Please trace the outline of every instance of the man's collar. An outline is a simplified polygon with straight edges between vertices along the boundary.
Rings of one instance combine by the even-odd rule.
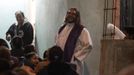
[[[27,19],[24,19],[23,25],[28,22]],[[15,25],[18,25],[18,22],[15,22]]]

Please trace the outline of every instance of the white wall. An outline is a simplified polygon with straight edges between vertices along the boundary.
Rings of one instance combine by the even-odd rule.
[[[67,8],[67,4],[66,0],[37,0],[36,3],[37,7],[36,5],[36,21],[35,25],[36,31],[36,35],[38,46],[39,53],[42,58],[42,56],[43,52],[50,47],[54,45],[55,36],[59,26],[63,23],[64,16],[66,13]]]
[[[83,24],[87,26],[88,30],[89,30],[93,41],[93,45],[94,45],[93,49],[90,54],[86,60],[87,66],[89,69],[90,75],[99,75],[99,70],[100,60],[100,56],[101,44],[100,42],[102,38],[103,28],[103,17],[104,3],[103,5],[104,1],[105,0],[84,0],[82,1],[80,0],[80,5],[81,17]]]

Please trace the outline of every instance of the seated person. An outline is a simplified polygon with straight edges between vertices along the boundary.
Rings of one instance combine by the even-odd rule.
[[[51,47],[48,51],[48,57],[49,63],[47,67],[45,67],[38,72],[37,75],[78,75],[71,67],[71,66],[63,61],[63,52],[61,48],[57,46],[55,46]]]
[[[35,46],[33,45],[26,45],[24,48],[24,55],[29,53],[32,52],[36,52]]]
[[[25,56],[25,60],[24,65],[30,66],[34,71],[34,67],[39,63],[39,59],[37,58],[39,58],[37,54],[38,53],[33,52],[31,52],[26,55]]]
[[[24,64],[22,68],[28,73],[31,75],[35,75],[35,71],[34,71],[36,66],[39,62],[39,59],[37,58],[39,58],[37,54],[35,52],[31,52],[25,55],[25,57]]]
[[[8,48],[9,48],[8,44],[7,43],[4,39],[0,38],[0,46],[4,46]]]
[[[12,48],[11,52],[12,56],[14,56],[18,58],[22,57],[23,55],[24,57],[24,52],[22,51],[24,51],[23,47],[23,43],[22,38],[18,37],[14,37],[11,41],[11,50]]]

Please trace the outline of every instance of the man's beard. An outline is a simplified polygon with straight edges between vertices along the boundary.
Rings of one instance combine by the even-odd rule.
[[[65,20],[65,22],[70,23],[75,23],[75,18],[73,17],[67,17]]]

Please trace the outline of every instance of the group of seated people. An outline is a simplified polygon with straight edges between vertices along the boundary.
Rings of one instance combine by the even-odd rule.
[[[79,75],[76,72],[74,67],[72,67],[72,64],[64,62],[63,59],[63,52],[60,47],[56,46],[56,45],[44,51],[43,59],[41,59],[38,55],[34,46],[32,45],[28,45],[24,47],[23,48],[21,38],[17,37],[15,38],[17,39],[12,40],[11,45],[11,50],[10,50],[8,45],[4,39],[0,39],[0,75]]]

